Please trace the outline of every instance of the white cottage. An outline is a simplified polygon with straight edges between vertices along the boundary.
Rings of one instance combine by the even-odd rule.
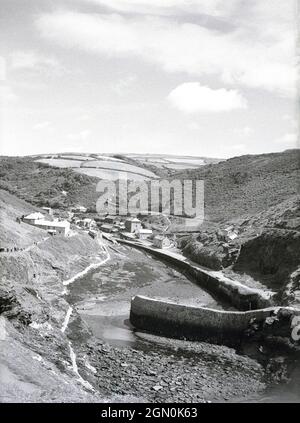
[[[36,222],[41,221],[45,219],[45,217],[42,213],[38,212],[35,212],[23,217],[23,221],[26,223],[34,225]]]
[[[154,237],[153,242],[153,246],[155,246],[157,248],[166,248],[170,246],[171,244],[170,240],[166,237],[162,235],[158,235]]]

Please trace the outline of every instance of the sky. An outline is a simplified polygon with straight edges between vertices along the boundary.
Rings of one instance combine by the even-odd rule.
[[[297,21],[296,0],[39,0],[1,0],[0,7],[0,137],[0,155],[20,155],[65,152],[115,153],[158,153],[226,158],[246,154],[257,154],[283,150],[297,147],[298,120],[296,79],[296,27]]]

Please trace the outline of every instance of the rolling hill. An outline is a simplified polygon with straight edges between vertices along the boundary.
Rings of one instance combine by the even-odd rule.
[[[161,160],[165,164],[187,168],[191,165],[187,162],[194,160],[192,167],[198,167],[213,159],[169,156],[129,155],[110,155],[74,153],[69,153],[59,154],[49,154],[20,157],[0,157],[0,188],[1,188],[36,206],[49,206],[55,208],[66,208],[76,204],[81,204],[94,209],[98,196],[96,189],[97,182],[102,179],[114,180],[126,177],[130,180],[151,180],[172,175],[175,170],[166,167],[160,168],[151,161],[153,157],[156,161]]]
[[[52,167],[44,163],[40,163],[30,157],[0,157],[0,187],[12,194],[36,206],[49,206],[55,208],[65,208],[78,203],[89,206],[95,204],[97,197],[96,186],[99,179],[76,173],[72,169],[66,168],[58,168]]]
[[[167,176],[171,179],[203,179],[205,184],[205,218],[207,222],[222,222],[267,210],[299,193],[299,176],[300,150],[295,149],[279,153],[240,156],[216,163],[216,159],[211,159],[212,163],[200,165],[195,169],[167,172]],[[94,154],[78,155],[67,153],[63,155],[22,157],[0,157],[0,166],[1,188],[37,206],[44,206],[48,205],[55,208],[66,208],[75,204],[81,204],[94,209],[98,196],[96,189],[97,181],[115,170],[119,175],[125,168],[137,173],[128,173],[128,176],[142,177],[144,171],[145,181],[150,178],[151,172],[147,166],[141,162],[141,155],[134,155],[126,157],[122,155],[104,156]],[[164,157],[153,155],[150,160],[162,160],[189,161],[208,160],[203,158],[181,158],[173,156]],[[157,175],[165,174],[165,168],[159,172],[156,167]],[[103,169],[91,167],[94,162]],[[78,167],[78,163],[88,165],[84,168]],[[52,167],[60,162],[63,167]],[[150,159],[145,155],[143,160]],[[88,172],[90,176],[84,173]]]
[[[205,202],[205,220],[219,222],[239,217],[248,214],[253,214],[267,209],[300,193],[300,176],[299,172],[300,166],[300,149],[295,149],[277,153],[273,153],[258,155],[248,155],[236,157],[215,164],[211,164],[198,168],[175,173],[172,178],[181,179],[197,179],[204,180],[205,190],[204,194]]]

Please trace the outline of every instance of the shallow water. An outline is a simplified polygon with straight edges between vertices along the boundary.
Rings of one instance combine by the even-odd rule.
[[[130,301],[133,296],[139,294],[150,296],[156,298],[164,298],[177,302],[220,309],[224,308],[213,297],[175,269],[153,258],[146,253],[128,247],[118,246],[119,253],[111,252],[112,259],[103,266],[78,279],[68,287],[69,291],[67,299],[70,304],[75,305],[76,309],[91,329],[95,336],[115,345],[134,346],[141,341],[128,321],[130,309]]]
[[[145,350],[152,349],[153,345],[163,354],[177,354],[177,348],[171,348],[166,338],[144,334],[136,331],[129,322],[130,302],[132,296],[139,294],[159,298],[163,298],[177,302],[220,309],[229,309],[228,305],[219,303],[216,299],[175,269],[142,251],[123,246],[117,246],[119,253],[111,250],[111,259],[104,266],[92,271],[68,286],[67,301],[74,306],[91,330],[94,336],[112,345],[120,347],[138,348]],[[236,400],[238,402],[300,402],[299,376],[293,378],[289,385],[281,384],[269,389],[265,393],[254,395],[246,399]],[[184,342],[174,340],[176,345],[177,341],[182,354],[186,352]]]

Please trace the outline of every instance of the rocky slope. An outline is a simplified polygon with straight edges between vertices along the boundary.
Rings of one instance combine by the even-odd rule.
[[[0,265],[1,273],[0,290],[1,346],[0,350],[1,382],[0,395],[1,401],[92,401],[91,390],[86,387],[78,376],[70,348],[69,340],[62,329],[69,306],[64,297],[63,281],[73,276],[92,262],[98,261],[103,255],[103,251],[98,244],[87,235],[83,234],[67,238],[59,237],[45,238],[45,232],[24,223],[17,223],[14,217],[25,211],[29,212],[35,210],[32,206],[6,193],[0,192],[1,201],[0,244],[20,246],[27,246],[25,250],[0,254]]]
[[[218,225],[204,226],[200,234],[178,238],[178,244],[184,254],[199,264],[215,270],[223,270],[226,275],[238,280],[252,287],[272,290],[278,293],[277,299],[280,304],[287,304],[300,305],[300,286],[299,282],[300,266],[300,237],[300,196],[295,195],[283,202],[254,214],[233,219]],[[234,232],[237,238],[231,239],[226,236],[226,228],[230,228],[229,234]]]

